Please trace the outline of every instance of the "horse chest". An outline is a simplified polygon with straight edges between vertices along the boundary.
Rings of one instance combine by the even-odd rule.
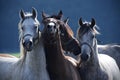
[[[81,77],[82,80],[109,80],[107,74],[106,74],[103,72],[102,72],[100,68],[93,68],[95,67],[89,68],[90,66],[86,68],[84,67],[80,68],[79,70]]]
[[[62,54],[62,52],[61,54],[59,50],[58,52],[58,48],[54,47],[49,47],[47,46],[46,50],[45,48],[46,55],[47,69],[51,80],[74,80],[72,78],[74,77],[70,74],[71,72],[70,71],[72,70],[67,70],[71,67],[68,67],[69,65],[68,66],[67,62]]]
[[[49,80],[49,77],[47,71],[43,70],[39,71],[35,71],[37,72],[27,69],[25,69],[23,74],[19,74],[19,76],[15,78],[14,76],[13,79],[14,80]]]

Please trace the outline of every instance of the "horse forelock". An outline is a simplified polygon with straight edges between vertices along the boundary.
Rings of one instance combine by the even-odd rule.
[[[28,12],[25,12],[25,17],[29,17],[32,16],[32,13]]]
[[[48,17],[44,19],[43,18],[42,23],[44,23],[44,24],[48,22],[52,22],[57,23],[57,20],[54,18]]]
[[[98,33],[99,27],[96,25],[95,24],[93,28],[90,27],[91,23],[89,22],[84,22],[83,25],[85,26],[80,26],[82,27],[78,28],[78,32],[76,33],[80,36],[83,36],[84,34],[90,32],[88,31],[92,31],[95,35],[100,34],[99,31]]]
[[[59,15],[55,14],[51,15],[45,14],[47,15],[46,18],[52,18],[60,20],[61,19]]]
[[[33,18],[32,15],[32,13],[25,13],[25,18],[20,20],[19,24],[18,22],[18,28],[20,32],[20,29],[24,21],[26,21],[28,19],[33,19],[35,25],[38,26],[40,25],[39,20],[38,22],[37,18]]]
[[[59,15],[52,15],[48,17],[50,18],[61,19],[57,16]]]
[[[20,24],[21,24],[27,19],[31,19],[32,18],[35,22],[36,24],[40,25],[39,20],[38,22],[37,17],[33,18],[33,14],[29,12],[25,12],[24,16],[25,17],[21,19],[19,23]]]
[[[99,28],[96,24],[94,28],[95,35],[96,34],[100,34],[100,33],[99,30],[98,32]]]

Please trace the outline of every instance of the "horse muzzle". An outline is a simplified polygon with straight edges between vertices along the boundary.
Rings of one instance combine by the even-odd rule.
[[[89,55],[85,53],[82,53],[81,56],[81,61],[86,62],[89,60]]]
[[[28,36],[24,37],[22,42],[23,46],[26,50],[27,51],[31,51],[33,48],[33,38],[31,36]]]

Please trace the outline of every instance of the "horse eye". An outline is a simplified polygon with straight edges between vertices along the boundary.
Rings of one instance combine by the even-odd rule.
[[[50,28],[52,26],[48,25],[47,24],[47,28]]]
[[[61,33],[62,36],[64,36],[64,33]]]
[[[64,33],[60,31],[60,35],[63,36],[64,36]]]
[[[56,28],[56,26],[53,27]]]
[[[35,29],[37,29],[37,26],[34,26]]]
[[[96,37],[94,36],[91,37],[92,39]]]
[[[24,30],[24,27],[21,27],[22,30]]]

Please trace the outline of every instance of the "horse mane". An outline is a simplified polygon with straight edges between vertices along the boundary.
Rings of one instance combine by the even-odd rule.
[[[99,30],[99,27],[96,25],[95,24],[93,28],[90,27],[91,23],[86,21],[84,22],[83,23],[84,26],[79,27],[78,31],[76,32],[80,35],[78,36],[82,36],[82,35],[90,30],[94,33],[96,34],[100,34],[98,30]]]
[[[23,47],[21,39],[22,40],[21,36],[22,37],[21,25],[23,21],[21,19],[20,22],[18,24],[19,36],[20,45],[19,43],[20,47],[20,58],[22,56],[23,58],[26,53],[25,49]]]
[[[74,35],[73,31],[72,30],[68,24],[66,23],[63,22],[65,21],[58,20],[59,23],[61,27],[65,29],[67,32],[68,34],[69,32],[69,35],[73,37]]]
[[[73,38],[74,34],[72,30],[68,24],[67,23],[65,27],[67,31],[70,35],[71,36],[72,36]]]

